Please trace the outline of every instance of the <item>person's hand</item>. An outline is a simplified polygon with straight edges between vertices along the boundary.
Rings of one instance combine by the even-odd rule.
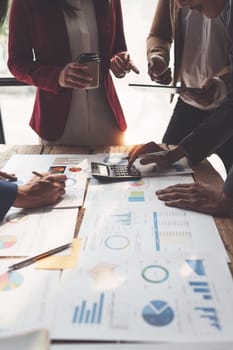
[[[129,53],[124,51],[125,52],[121,52],[113,56],[110,61],[110,68],[114,75],[118,78],[122,78],[128,73],[132,70],[134,73],[139,74],[139,70],[138,69],[134,64],[130,57]]]
[[[42,207],[55,204],[55,203],[59,202],[65,193],[65,182],[67,178],[66,175],[46,175],[38,180],[32,180],[28,182],[28,183],[24,185],[18,186],[18,193],[16,198],[13,204],[14,207],[21,208],[30,209]]]
[[[222,190],[217,190],[210,185],[204,183],[200,183],[196,183],[184,184],[179,184],[168,187],[162,190],[158,190],[156,193],[158,199],[164,201],[166,206],[187,209],[208,214],[217,215],[227,215],[232,208],[233,204],[233,200],[226,196]]]
[[[218,82],[217,80],[213,78],[210,78],[206,80],[200,92],[192,92],[186,91],[181,94],[181,95],[185,95],[196,102],[205,107],[211,104],[215,101],[217,96],[219,93],[219,87]]]
[[[167,65],[167,64],[163,58],[160,56],[156,55],[151,57],[148,63],[148,73],[152,81],[155,81],[160,84],[167,85],[171,83],[172,79],[171,70]]]
[[[15,174],[9,174],[5,172],[0,171],[0,180],[15,181],[17,180],[17,176],[16,178]]]
[[[179,146],[177,146],[170,150],[166,150],[155,143],[151,142],[142,146],[135,146],[129,153],[129,167],[132,167],[131,166],[136,159],[140,156],[141,156],[140,163],[143,165],[154,163],[156,163],[159,168],[164,168],[168,167],[180,159],[187,156],[183,149]]]
[[[160,152],[165,150],[154,142],[150,142],[144,145],[140,145],[134,146],[128,155],[128,163],[129,167],[131,167],[135,160],[141,155],[153,152]],[[147,164],[149,163],[145,163],[143,164]],[[150,157],[149,158],[150,160]]]
[[[87,73],[88,68],[86,65],[73,62],[68,64],[67,64],[61,72],[59,78],[59,85],[62,87],[66,88],[83,89],[83,90],[89,87],[92,80],[92,78],[89,73]]]

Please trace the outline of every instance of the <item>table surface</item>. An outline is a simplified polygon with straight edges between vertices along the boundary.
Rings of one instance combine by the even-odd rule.
[[[4,165],[7,160],[9,160],[12,155],[17,154],[90,154],[108,152],[128,152],[132,146],[120,146],[98,147],[94,149],[89,148],[85,147],[57,146],[29,145],[0,145],[0,168]],[[210,164],[207,160],[206,160],[192,167],[194,171],[194,177],[195,181],[204,181],[214,185],[216,189],[217,187],[221,188],[223,181],[221,177]],[[217,227],[222,238],[230,258],[233,262],[233,219],[225,218],[218,218],[214,218]],[[79,212],[76,229],[77,231],[83,216],[83,212],[82,208]],[[229,264],[232,275],[233,275],[233,263]]]

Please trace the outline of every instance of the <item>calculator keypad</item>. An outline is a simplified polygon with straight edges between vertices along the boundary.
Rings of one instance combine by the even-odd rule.
[[[116,164],[114,165],[110,165],[110,168],[113,173],[116,177],[140,177],[141,175],[139,171],[138,171],[134,165],[129,168],[128,165],[122,165]]]

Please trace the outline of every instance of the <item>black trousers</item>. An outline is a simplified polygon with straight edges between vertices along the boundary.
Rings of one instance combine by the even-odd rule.
[[[193,107],[179,99],[174,109],[173,114],[171,118],[166,131],[163,137],[163,143],[174,145],[179,144],[185,137],[191,133],[203,123],[206,119],[210,118],[214,111],[209,111],[203,110]],[[227,172],[228,172],[230,168],[233,163],[233,135],[223,144],[218,148],[214,152],[220,157],[223,162]],[[208,138],[208,135],[205,136]]]

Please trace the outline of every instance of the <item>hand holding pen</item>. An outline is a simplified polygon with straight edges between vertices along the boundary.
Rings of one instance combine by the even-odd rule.
[[[32,172],[38,177],[33,179],[24,185],[18,186],[18,191],[17,196],[13,204],[15,207],[20,208],[31,209],[36,208],[53,205],[60,201],[65,193],[65,187],[66,175],[60,174],[41,174],[36,172]]]

